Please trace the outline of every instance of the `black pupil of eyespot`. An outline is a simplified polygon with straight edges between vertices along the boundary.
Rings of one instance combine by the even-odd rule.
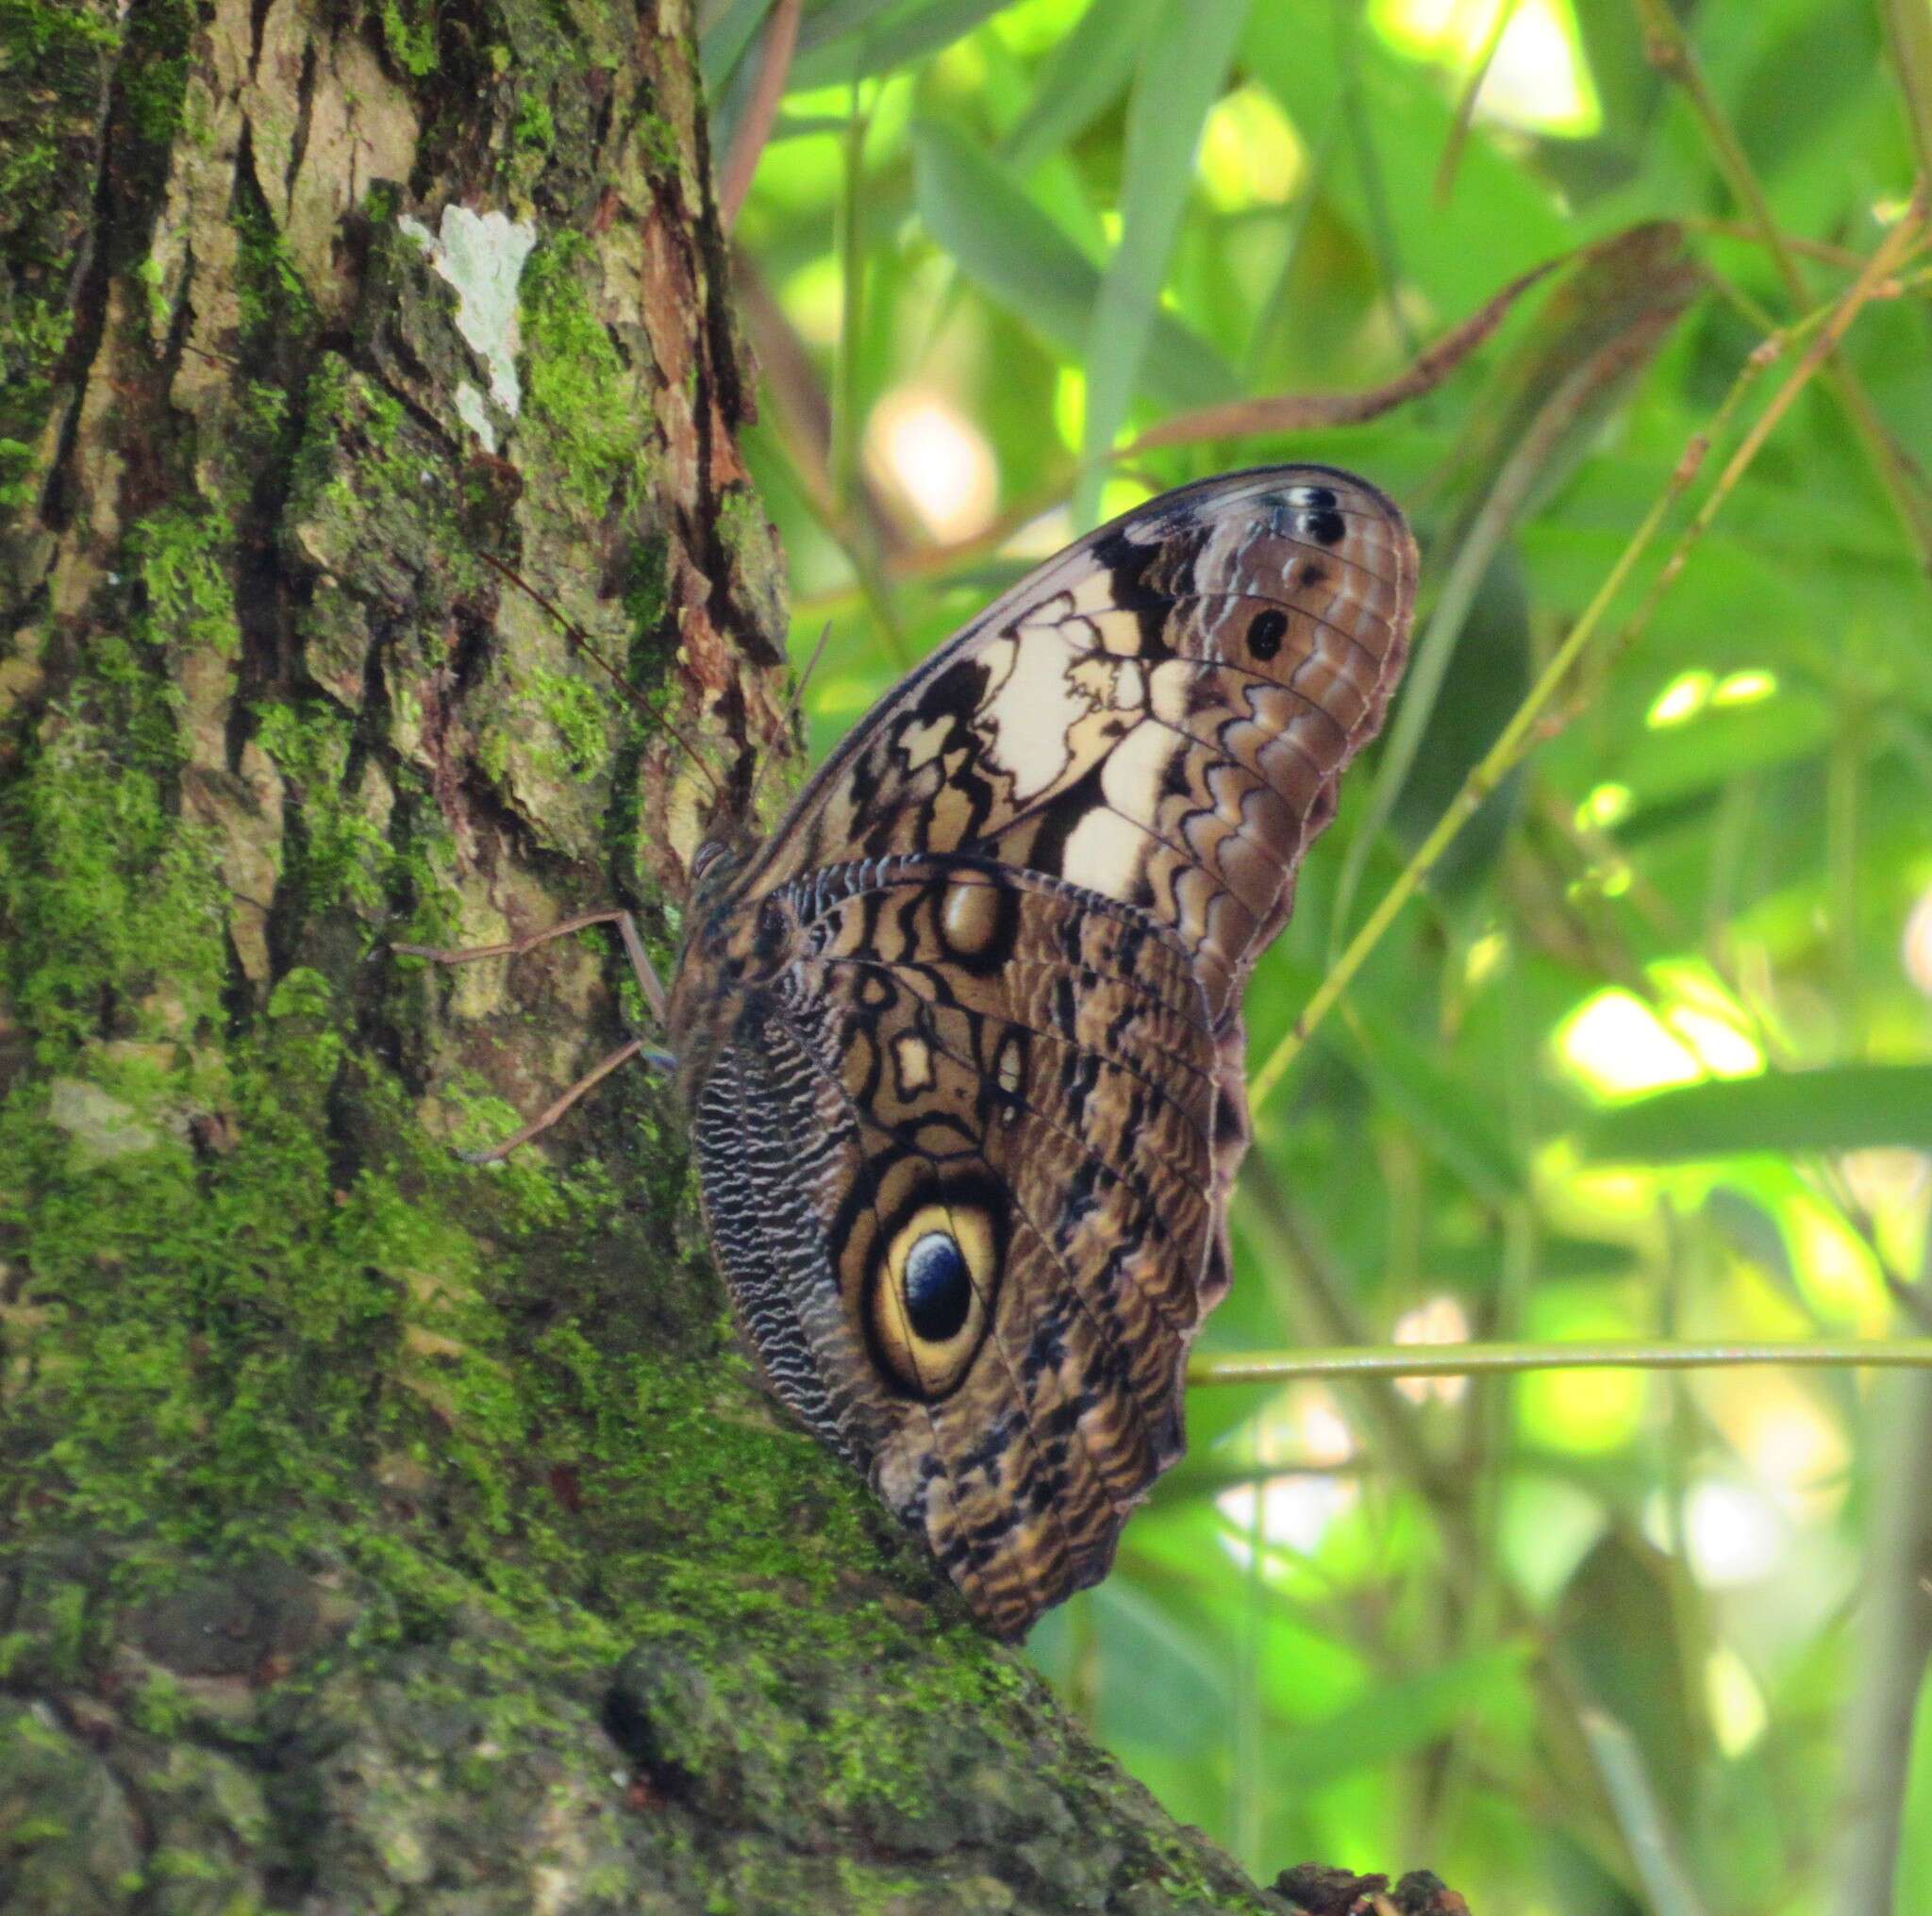
[[[904,1278],[906,1309],[913,1332],[924,1341],[944,1341],[957,1334],[968,1320],[972,1299],[971,1278],[965,1258],[956,1240],[942,1232],[927,1232],[914,1243],[907,1258]]]
[[[1253,623],[1249,631],[1249,642],[1252,653],[1262,660],[1272,659],[1278,652],[1288,629],[1288,619],[1282,612],[1271,609],[1259,615]]]

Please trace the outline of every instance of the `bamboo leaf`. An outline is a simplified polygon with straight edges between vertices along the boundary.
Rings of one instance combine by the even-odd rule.
[[[1141,43],[1162,0],[1094,0],[1073,31],[1042,63],[1029,108],[1003,141],[1002,156],[1017,172],[1025,173],[1048,154],[1068,145],[1116,101],[1128,84]]]
[[[792,77],[793,87],[806,88],[848,82],[909,65],[958,42],[1010,0],[923,0],[892,9],[869,0],[860,0],[858,5],[824,9],[802,25]]]
[[[1755,1152],[1842,1151],[1883,1145],[1932,1148],[1932,1065],[1848,1065],[1697,1084],[1662,1092],[1601,1113],[1583,1131],[1584,1148],[1594,1158],[1666,1161]]]
[[[1143,43],[1128,109],[1120,206],[1123,231],[1094,306],[1086,343],[1087,400],[1083,434],[1083,476],[1074,503],[1076,522],[1090,523],[1095,515],[1107,458],[1132,401],[1143,358],[1155,337],[1160,294],[1193,173],[1195,153],[1208,111],[1223,89],[1233,50],[1248,10],[1248,0],[1168,0]]]
[[[1528,1659],[1524,1644],[1507,1644],[1476,1652],[1423,1673],[1376,1686],[1353,1704],[1313,1724],[1271,1728],[1266,1758],[1270,1784],[1284,1791],[1319,1789],[1350,1771],[1386,1765],[1453,1732],[1518,1683]]]
[[[1932,178],[1932,8],[1924,0],[1885,0],[1884,14],[1889,46],[1896,71],[1921,173]]]
[[[1404,1118],[1425,1146],[1489,1205],[1500,1206],[1524,1191],[1523,1169],[1487,1111],[1472,1100],[1468,1088],[1450,1076],[1394,1020],[1359,1003],[1352,1009],[1345,1044],[1357,1070],[1382,1098]]]
[[[1414,768],[1465,623],[1491,565],[1516,525],[1567,476],[1703,285],[1675,224],[1657,222],[1637,226],[1589,251],[1557,288],[1474,413],[1479,424],[1457,457],[1463,506],[1445,532],[1431,542],[1425,570],[1441,580],[1434,608],[1423,628],[1385,744],[1366,819],[1349,847],[1339,894],[1335,928],[1338,939],[1347,931],[1348,908],[1378,833]]]
[[[730,0],[712,25],[706,29],[700,41],[700,62],[705,80],[715,100],[719,90],[732,75],[775,0]]]
[[[928,231],[977,285],[1062,347],[1074,351],[1087,333],[1101,275],[1063,232],[1035,206],[1007,169],[949,128],[927,123],[912,129],[916,204]],[[1204,341],[1167,315],[1158,315],[1154,327],[1155,347],[1144,369],[1145,384],[1164,403],[1188,406],[1216,403],[1239,389],[1235,375]]]

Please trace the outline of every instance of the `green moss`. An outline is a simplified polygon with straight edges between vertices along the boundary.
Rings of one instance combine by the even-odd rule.
[[[191,42],[200,24],[195,0],[157,0],[133,11],[126,23],[125,56],[116,72],[134,134],[148,146],[164,149],[172,143],[181,124],[189,68]]]
[[[283,775],[301,808],[301,830],[293,835],[285,879],[306,899],[343,899],[368,913],[379,911],[386,902],[399,854],[383,824],[356,804],[347,783],[354,732],[352,717],[328,701],[314,699],[260,708],[257,714],[257,741]],[[298,973],[282,981],[281,991],[288,992]]]
[[[95,146],[108,63],[121,45],[121,30],[106,0],[0,0],[0,208],[4,208],[8,271],[0,276],[0,431],[6,449],[0,459],[0,510],[15,511],[32,501],[31,450],[53,401],[52,378],[65,348],[71,325],[68,296],[76,253],[88,220]]]
[[[464,528],[461,483],[445,442],[410,419],[402,401],[336,353],[319,357],[307,389],[302,439],[293,458],[285,526],[301,565],[325,569],[334,583],[303,615],[308,634],[330,652],[314,675],[330,683],[329,666],[340,657],[343,670],[359,679],[369,641],[363,613],[343,607],[342,594],[363,607],[379,608],[387,625],[404,611],[432,655],[424,661],[434,671],[443,670],[442,631],[451,608],[460,597],[480,595],[487,575]]]
[[[233,527],[220,509],[169,507],[151,515],[131,527],[126,543],[144,591],[145,602],[136,630],[151,642],[208,650],[230,659],[240,652],[240,637],[232,589],[225,568],[233,543]]]
[[[512,142],[524,152],[546,153],[555,143],[556,128],[552,112],[546,101],[533,91],[525,94],[519,102],[511,131]]]
[[[404,73],[419,78],[428,75],[437,66],[437,43],[434,8],[425,0],[382,0],[377,13],[384,43],[391,58]]]
[[[596,268],[590,244],[581,235],[565,231],[548,240],[532,252],[520,286],[521,373],[526,400],[518,438],[568,500],[599,519],[612,509],[628,510],[642,479],[625,370],[608,332],[592,309],[584,281]]]
[[[32,476],[36,464],[32,448],[16,440],[0,437],[0,512],[18,510],[31,503],[34,493]]]
[[[599,691],[579,678],[538,669],[529,679],[543,716],[556,732],[562,746],[565,771],[581,778],[601,768],[608,759],[609,742],[605,701]]]
[[[235,286],[244,343],[263,343],[287,353],[311,337],[317,323],[315,305],[285,241],[250,174],[241,173],[230,218],[237,240]]]
[[[640,655],[642,649],[655,643],[659,638],[669,598],[663,541],[636,540],[629,548],[623,570],[623,604],[630,625],[631,650],[628,664],[633,678],[641,673],[646,662]]]
[[[135,1041],[157,1040],[215,1015],[226,972],[222,942],[222,894],[208,842],[175,820],[169,797],[178,756],[171,698],[125,639],[98,633],[92,639],[91,678],[61,700],[22,775],[11,781],[0,816],[14,852],[0,869],[0,899],[10,931],[3,959],[8,995],[25,1028],[37,1034],[43,1061],[61,1058],[98,1028],[104,991],[117,1007],[118,1034]]]

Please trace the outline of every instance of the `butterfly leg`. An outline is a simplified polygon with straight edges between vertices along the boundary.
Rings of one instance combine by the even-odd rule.
[[[551,926],[520,939],[475,947],[449,949],[395,942],[391,948],[399,955],[412,956],[450,966],[493,957],[519,956],[550,941],[596,925],[616,924],[637,981],[656,1024],[661,1030],[666,1021],[666,994],[643,947],[633,915],[626,908],[611,908],[576,914]]]
[[[488,958],[518,956],[550,941],[599,924],[616,924],[639,985],[658,1026],[665,1024],[666,996],[643,946],[631,912],[615,908],[581,913],[522,939],[469,948],[442,948],[397,942],[391,948],[399,955],[417,957],[432,962],[454,965]],[[486,1149],[458,1152],[465,1161],[480,1164],[497,1161],[552,1126],[584,1095],[618,1068],[639,1056],[659,1071],[675,1070],[675,1060],[668,1052],[647,1047],[642,1040],[634,1036],[511,1136]]]
[[[666,1053],[648,1051],[641,1039],[633,1038],[605,1058],[600,1064],[558,1097],[549,1107],[512,1135],[489,1148],[458,1151],[457,1155],[468,1163],[480,1164],[499,1161],[521,1145],[530,1141],[553,1125],[569,1108],[608,1075],[640,1054],[652,1062],[671,1062]]]

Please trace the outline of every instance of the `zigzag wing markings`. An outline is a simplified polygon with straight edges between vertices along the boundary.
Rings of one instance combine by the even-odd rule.
[[[880,1153],[923,1155],[936,1178],[965,1163],[993,1178],[1013,1219],[984,1345],[957,1385],[928,1405],[965,1508],[997,1457],[1013,1525],[1009,1544],[997,1549],[991,1520],[965,1519],[975,1551],[965,1571],[985,1614],[1005,1618],[1015,1574],[1030,1587],[1036,1609],[1105,1573],[1125,1513],[1178,1453],[1180,1376],[1220,1239],[1214,1189],[1214,1043],[1179,952],[1121,907],[1049,881],[957,861],[897,859],[797,888],[810,934],[779,991],[813,1053],[830,1058]],[[906,1464],[889,1439],[875,1470],[892,1481],[930,1440],[908,1419]],[[951,951],[947,993],[927,997],[933,965],[912,952]],[[949,1441],[960,1423],[1003,1432],[992,1452]],[[1163,986],[1195,994],[1194,1018],[1182,1020]],[[1045,1541],[1049,1490],[1067,1547]],[[1058,995],[1070,963],[1077,964],[1086,989]],[[1101,967],[1124,957],[1140,970],[1117,975]],[[941,1558],[958,1547],[950,1534],[932,1536]],[[1017,1402],[1025,1425],[1002,1424]]]
[[[1092,1552],[1093,1513],[1114,1501],[1079,1436],[1080,1405],[1064,1387],[1066,1306],[1029,1308],[1025,1286],[1011,1270],[1002,1272],[974,1377],[919,1405],[924,1418],[908,1418],[881,1442],[871,1460],[872,1476],[889,1504],[924,1531],[936,1555],[1002,1633],[1016,1631],[1072,1589]],[[883,1119],[851,1102],[830,1059],[815,1056],[813,1063],[846,1107],[853,1126],[891,1134]],[[922,1460],[934,1449],[943,1460],[951,1496],[935,1508]],[[819,1033],[798,1033],[808,1052],[816,1053],[831,1026],[829,1020]],[[1017,1363],[1008,1342],[1024,1331],[1025,1364]],[[1071,1524],[1080,1519],[1087,1535],[1077,1540]],[[926,1156],[915,1142],[909,1155]]]

